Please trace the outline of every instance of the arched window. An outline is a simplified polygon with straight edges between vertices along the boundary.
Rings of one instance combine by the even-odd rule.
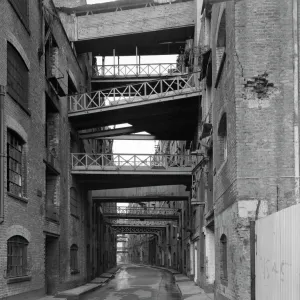
[[[226,11],[224,10],[222,14],[222,15],[219,26],[217,35],[216,48],[216,58],[217,70],[219,70],[220,64],[222,60],[223,56],[225,52],[226,46]]]
[[[221,280],[227,282],[228,278],[227,265],[227,238],[225,234],[224,233],[221,237],[220,242],[220,276]]]
[[[78,265],[78,246],[75,244],[73,244],[70,248],[70,264],[71,274],[74,274],[79,272]]]
[[[73,187],[71,187],[70,190],[70,210],[72,215],[76,217],[80,216],[79,215],[78,199],[77,190]]]
[[[227,160],[228,150],[227,131],[227,118],[226,113],[223,113],[219,124],[218,133],[220,149],[220,161],[223,162]]]
[[[26,276],[27,274],[27,252],[28,242],[26,239],[21,236],[12,236],[7,242],[7,277],[15,277]]]
[[[215,84],[215,88],[217,88],[219,84],[224,66],[225,65],[226,53],[226,11],[224,10],[221,17],[219,25],[217,34],[216,47],[216,70],[217,74]]]
[[[24,152],[23,148],[24,142],[17,133],[9,129],[7,132],[7,191],[10,193],[20,197],[25,197],[24,178],[25,171],[24,156]]]

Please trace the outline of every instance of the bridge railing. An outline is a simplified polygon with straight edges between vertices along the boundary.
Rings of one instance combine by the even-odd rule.
[[[171,221],[153,220],[146,220],[142,221],[133,219],[127,219],[129,220],[123,219],[108,219],[108,221],[107,222],[111,224],[113,226],[136,226],[141,227],[145,226],[152,227],[164,227],[171,223],[169,222]]]
[[[159,63],[155,64],[130,64],[108,65],[97,65],[93,66],[93,76],[98,77],[114,77],[114,78],[118,77],[125,78],[146,77],[169,76],[174,76],[179,75],[183,72],[177,68],[177,63]]]
[[[117,210],[113,210],[109,207],[104,208],[103,210],[104,216],[105,214],[116,215],[164,215],[171,216],[175,215],[179,215],[178,209],[166,208],[154,208],[150,207],[145,208],[139,207],[132,207],[120,206],[116,208],[118,209]]]
[[[147,81],[140,83],[96,91],[95,92],[73,95],[69,96],[69,112],[79,112],[121,105],[150,100],[160,99],[175,96],[182,95],[199,91],[199,87],[195,86],[196,79],[195,74],[191,74],[176,77]]]
[[[106,171],[110,170],[112,171],[116,170],[133,171],[145,171],[149,170],[153,171],[157,170],[158,171],[172,171],[177,170],[186,171],[184,170],[190,171],[198,164],[201,158],[195,155],[182,155],[160,154],[117,154],[113,153],[109,154],[96,154],[74,153],[71,156],[71,160],[72,170],[101,170]]]

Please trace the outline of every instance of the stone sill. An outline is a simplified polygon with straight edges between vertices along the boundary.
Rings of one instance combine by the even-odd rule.
[[[21,201],[25,203],[28,203],[28,199],[23,197],[21,197],[9,192],[7,192],[7,195],[11,197]]]
[[[7,278],[7,284],[17,283],[26,281],[30,281],[32,277],[33,276],[19,276],[21,277],[17,277]]]

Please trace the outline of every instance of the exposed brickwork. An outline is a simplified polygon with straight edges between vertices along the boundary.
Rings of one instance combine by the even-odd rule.
[[[291,1],[282,2],[267,0],[214,5],[212,14],[213,30],[217,29],[217,23],[222,6],[226,6],[226,60],[219,84],[215,92],[213,110],[214,144],[214,163],[217,167],[214,182],[216,257],[216,291],[217,299],[250,299],[250,231],[249,220],[255,217],[255,212],[259,202],[267,203],[267,212],[271,213],[294,203],[293,154],[293,87],[291,83],[293,75],[292,54],[292,46]],[[218,122],[223,111],[227,112],[228,152],[228,160],[219,167],[220,151],[217,135]],[[224,283],[220,278],[220,238],[224,232],[228,239],[228,282]],[[243,209],[235,202],[248,201],[245,208],[249,215],[242,215]],[[216,78],[217,69],[213,63],[213,78]],[[212,31],[212,41],[216,40]],[[213,46],[213,56],[215,51]]]
[[[29,107],[30,115],[25,111],[7,94],[5,98],[4,106],[5,124],[5,153],[7,152],[6,143],[7,129],[10,128],[16,131],[24,139],[26,152],[31,154],[26,156],[26,172],[22,175],[26,183],[26,190],[24,193],[28,202],[26,202],[7,195],[6,166],[4,172],[5,176],[4,223],[0,225],[0,270],[3,275],[7,267],[7,239],[13,234],[18,234],[30,240],[28,247],[28,259],[29,275],[32,276],[30,281],[8,284],[7,279],[1,276],[0,281],[0,299],[17,294],[44,289],[44,236],[42,231],[43,225],[43,219],[40,213],[41,198],[37,196],[37,190],[44,190],[45,168],[43,164],[44,139],[43,132],[43,96],[43,66],[38,59],[37,50],[40,45],[41,40],[40,29],[41,27],[39,6],[37,1],[30,1],[30,36],[17,15],[8,1],[1,1],[0,6],[0,18],[1,22],[0,43],[0,65],[2,71],[0,77],[0,84],[6,86],[7,68],[7,41],[11,42],[14,47],[18,50],[29,70]]]
[[[194,11],[194,4],[192,0],[188,2],[176,3],[169,5],[162,5],[153,7],[149,7],[113,12],[103,14],[102,13],[100,19],[98,14],[86,16],[68,16],[63,13],[61,15],[65,28],[71,41],[84,40],[94,38],[99,38],[112,36],[155,31],[178,27],[194,26],[196,17]],[[136,22],[132,22],[133,18]]]
[[[0,17],[2,29],[0,35],[0,65],[3,71],[0,75],[0,84],[6,86],[7,52],[6,47],[8,41],[18,50],[29,70],[29,102],[28,111],[23,109],[7,94],[5,100],[4,108],[5,122],[5,143],[7,128],[15,131],[24,141],[24,171],[23,178],[25,189],[24,198],[20,199],[11,196],[6,193],[7,184],[5,181],[4,218],[4,222],[0,227],[0,268],[3,274],[7,267],[7,239],[14,235],[20,235],[28,240],[28,267],[31,280],[17,283],[8,284],[6,278],[0,277],[0,299],[5,299],[15,295],[21,298],[30,293],[30,299],[34,299],[45,292],[46,287],[52,293],[66,286],[74,286],[86,281],[86,231],[85,207],[84,203],[87,198],[86,192],[70,175],[69,165],[70,149],[70,132],[71,128],[67,116],[67,98],[59,98],[59,112],[47,115],[49,119],[48,134],[48,151],[45,146],[46,142],[45,126],[46,118],[45,84],[51,87],[50,83],[45,81],[45,67],[44,54],[39,57],[38,52],[42,45],[41,20],[42,12],[38,1],[29,1],[30,23],[30,34],[28,33],[8,1],[1,1],[0,8]],[[78,83],[78,89],[85,85],[84,62],[80,63],[74,54],[60,21],[55,15],[54,6],[50,0],[44,2],[45,10],[52,19],[52,29],[55,40],[59,47],[59,52],[55,57],[57,63],[50,65],[59,67],[59,75],[56,67],[54,72],[63,90],[67,93],[68,87],[68,70]],[[46,166],[45,162],[49,159],[47,155],[49,149],[53,150],[52,154],[56,156],[59,164],[58,169],[60,171],[54,185],[54,202],[59,208],[59,223],[46,219]],[[72,185],[78,189],[80,218],[76,219],[70,214],[69,189]],[[70,275],[69,263],[70,247],[74,242],[79,246],[78,260],[80,274]],[[57,257],[59,261],[46,271],[44,266],[47,261],[49,266],[49,257]],[[49,234],[57,236],[57,245],[46,243],[46,238]],[[87,56],[83,55],[80,59],[86,62]],[[7,176],[5,167],[5,180]]]

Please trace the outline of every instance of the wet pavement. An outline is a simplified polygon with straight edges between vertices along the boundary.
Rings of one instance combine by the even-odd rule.
[[[181,295],[173,279],[173,275],[168,272],[163,270],[133,265],[123,265],[120,270],[112,280],[106,285],[95,291],[80,297],[80,300],[140,300],[138,299],[147,300],[181,300]]]

